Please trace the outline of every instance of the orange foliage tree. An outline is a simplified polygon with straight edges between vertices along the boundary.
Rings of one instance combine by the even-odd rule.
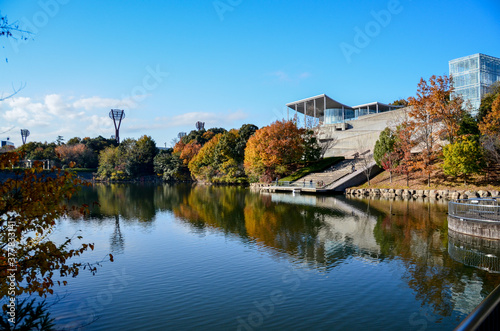
[[[192,140],[186,144],[182,143],[182,141],[178,142],[174,147],[174,153],[179,152],[180,152],[180,158],[185,166],[187,166],[194,156],[196,156],[202,147],[202,145],[194,140]]]
[[[500,163],[500,93],[494,100],[492,104],[492,109],[483,119],[479,124],[479,129],[482,135],[481,140],[483,146],[486,152],[487,157],[491,164],[496,164]]]
[[[487,136],[498,135],[500,132],[500,93],[495,99],[492,104],[492,108],[491,110],[478,125],[480,130],[481,134]]]
[[[415,168],[420,170],[425,175],[427,175],[428,185],[430,185],[430,177],[436,161],[441,152],[440,139],[445,138],[452,143],[458,136],[461,121],[464,115],[462,107],[462,99],[458,97],[453,97],[453,93],[452,79],[445,75],[437,77],[433,75],[428,82],[421,78],[418,87],[416,97],[412,97],[408,98],[408,103],[412,108],[409,113],[410,119],[410,125],[413,126],[413,137],[419,150],[415,162]]]
[[[254,135],[249,139],[245,150],[244,167],[250,181],[271,181],[277,176],[285,176],[291,173],[295,169],[302,158],[305,150],[304,143],[304,138],[305,130],[297,127],[295,122],[282,120],[284,121],[277,121],[256,131]]]
[[[412,139],[413,131],[413,127],[409,122],[404,122],[397,128],[397,135],[394,149],[397,156],[398,162],[395,171],[406,176],[407,187],[409,184],[409,176],[415,167],[415,159],[412,153],[412,150],[415,145],[414,141]]]
[[[86,145],[79,143],[80,144],[68,145],[60,145],[55,148],[55,152],[56,154],[64,165],[68,165],[72,162],[76,163],[79,167],[84,167],[92,161],[93,153]]]

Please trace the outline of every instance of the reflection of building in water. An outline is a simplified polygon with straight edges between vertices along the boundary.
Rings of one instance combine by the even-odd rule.
[[[346,203],[340,200],[333,198],[326,198],[317,205],[330,206],[330,208],[340,211],[343,215],[337,217],[333,216],[325,215],[324,222],[329,226],[322,227],[318,234],[319,240],[324,242],[327,249],[336,249],[339,241],[344,242],[348,242],[360,250],[361,255],[370,254],[380,254],[380,248],[373,234],[377,221],[376,217],[358,209],[352,205]]]
[[[339,254],[345,255],[346,245],[358,252],[358,255],[363,255],[380,254],[380,248],[373,234],[377,221],[376,217],[366,212],[366,210],[360,210],[356,206],[344,202],[339,199],[332,197],[321,197],[306,195],[295,196],[288,194],[272,193],[272,201],[306,205],[327,208],[335,213],[325,213],[319,216],[324,223],[318,233],[317,240],[323,244],[325,249],[325,254],[330,256]]]
[[[450,257],[454,260],[465,265],[488,271],[494,273],[500,272],[500,265],[499,261],[500,251],[500,240],[491,240],[483,238],[471,236],[448,230],[448,252]],[[463,275],[460,283],[456,283],[450,288],[454,305],[454,310],[464,314],[468,314],[481,303],[484,298],[483,292],[484,288],[483,280],[474,273],[471,277]]]
[[[272,193],[271,196],[271,201],[278,203],[287,203],[305,205],[315,206],[317,204],[316,201],[316,196],[310,195],[293,195],[286,193]],[[267,194],[269,193],[263,192],[260,193],[263,194]]]
[[[467,315],[477,307],[483,300],[485,298],[482,293],[484,290],[484,284],[482,279],[475,274],[473,274],[470,278],[465,275],[462,277],[460,285],[455,284],[451,286],[451,293],[452,301],[454,304],[453,310],[461,313]]]
[[[120,254],[123,253],[124,249],[124,240],[120,227],[120,221],[119,216],[117,213],[115,216],[115,228],[113,233],[110,238],[110,248],[112,252],[116,254]]]
[[[466,235],[449,230],[448,234],[449,238],[448,247],[448,252],[451,258],[458,262],[490,272],[495,273],[500,273],[500,240],[493,240]]]

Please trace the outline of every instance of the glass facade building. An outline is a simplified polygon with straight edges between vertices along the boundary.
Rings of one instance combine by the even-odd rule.
[[[481,100],[488,91],[489,86],[495,82],[500,80],[500,59],[498,58],[478,53],[476,54],[456,59],[449,61],[449,73],[453,78],[455,90],[455,94],[461,95],[464,101],[470,101],[473,108],[473,113],[476,113],[480,105]]]
[[[374,102],[351,107],[341,103],[323,94],[317,96],[304,99],[287,104],[287,112],[291,110],[304,115],[304,122],[306,126],[327,125],[331,125],[345,123],[350,120],[355,120],[362,116],[372,114],[376,114],[401,108],[401,106],[388,105],[380,102]],[[288,114],[286,118],[290,118]]]

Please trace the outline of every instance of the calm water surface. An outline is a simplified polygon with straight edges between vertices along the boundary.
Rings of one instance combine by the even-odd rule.
[[[338,197],[253,193],[246,189],[196,186],[96,185],[82,191],[75,202],[100,205],[91,207],[91,215],[84,218],[77,214],[59,222],[54,237],[60,239],[77,234],[83,235],[85,242],[95,242],[95,251],[84,254],[84,262],[102,260],[109,252],[114,255],[115,262],[104,262],[95,276],[83,271],[65,287],[55,289],[60,299],[51,309],[59,327],[86,330],[387,330],[452,330],[500,281],[498,274],[465,265],[450,256],[450,247],[463,251],[467,247],[448,235],[446,219],[447,205],[435,203],[350,199]]]

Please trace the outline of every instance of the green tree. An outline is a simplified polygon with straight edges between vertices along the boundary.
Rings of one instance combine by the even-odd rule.
[[[131,176],[148,175],[152,175],[154,172],[154,158],[158,152],[158,150],[156,147],[155,141],[149,136],[144,135],[133,143],[132,147],[126,155],[130,169],[129,173]]]
[[[378,139],[375,144],[374,151],[374,160],[378,166],[382,166],[382,160],[385,155],[394,151],[394,146],[396,141],[396,137],[393,132],[390,128],[386,127],[380,134]]]
[[[316,161],[320,159],[322,154],[322,149],[320,145],[316,135],[314,131],[309,129],[305,132],[303,137],[304,141],[304,149],[303,160],[306,162],[312,162]]]
[[[107,139],[101,136],[97,136],[99,137],[93,138],[86,137],[79,141],[92,151],[93,155],[87,166],[89,168],[97,168],[99,165],[99,156],[100,152],[107,148],[111,146],[116,147],[118,145],[115,139]]]
[[[74,137],[70,139],[69,139],[66,144],[67,145],[75,145],[81,143],[82,139],[78,137]]]
[[[238,135],[239,137],[237,141],[236,142],[235,150],[237,155],[236,159],[239,163],[243,163],[245,150],[247,143],[250,138],[258,129],[258,127],[252,124],[243,124],[238,131]]]
[[[395,153],[395,145],[397,137],[391,129],[387,127],[380,133],[379,138],[375,143],[374,152],[374,159],[377,165],[385,170],[389,172],[390,177],[390,181],[392,184],[392,171],[398,166],[397,159],[397,153]]]
[[[110,146],[100,152],[99,157],[99,165],[97,173],[99,178],[103,179],[122,180],[129,179],[125,170],[126,166],[125,161],[126,163],[122,150],[116,147]]]
[[[170,149],[161,151],[155,156],[154,161],[154,168],[155,172],[159,175],[166,181],[180,181],[189,180],[190,178],[189,172],[187,170],[179,156],[179,153],[174,153],[172,148]]]
[[[445,174],[456,177],[463,176],[464,182],[466,185],[467,176],[473,174],[481,172],[485,165],[483,149],[478,141],[472,137],[465,137],[453,143],[444,146],[443,150],[444,162],[442,167]]]
[[[468,135],[479,136],[480,134],[478,123],[475,117],[472,116],[469,112],[465,112],[463,117],[460,123],[458,134],[460,136]]]
[[[56,140],[56,144],[59,146],[63,144],[64,144],[64,140],[63,136],[61,136],[59,135]]]
[[[402,106],[407,107],[408,105],[408,101],[405,99],[398,99],[400,100],[396,100],[389,104],[390,105],[398,106]]]
[[[219,142],[224,134],[219,134],[215,136],[201,148],[197,154],[190,161],[188,166],[191,173],[197,180],[206,181],[211,182],[213,177],[216,175],[216,169],[218,165],[223,161],[222,157],[223,157],[221,150],[218,156],[221,160],[216,160],[216,149]]]

